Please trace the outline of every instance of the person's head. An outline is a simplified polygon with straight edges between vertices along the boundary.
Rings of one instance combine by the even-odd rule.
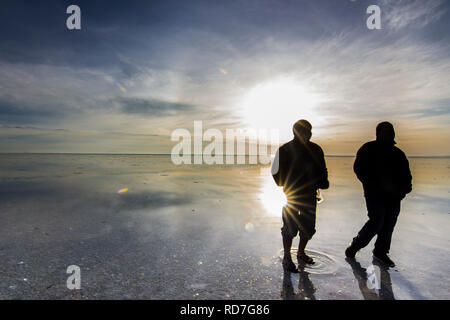
[[[312,125],[306,120],[303,119],[296,122],[293,127],[293,132],[295,137],[301,141],[309,141],[311,138],[312,134],[311,129],[312,129]]]
[[[376,130],[376,140],[382,142],[390,143],[394,143],[395,145],[394,137],[395,139],[395,133],[394,128],[392,124],[388,122],[382,122],[377,125]]]

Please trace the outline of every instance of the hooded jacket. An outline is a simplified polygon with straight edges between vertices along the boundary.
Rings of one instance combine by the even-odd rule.
[[[403,199],[412,189],[412,178],[408,161],[403,151],[396,147],[394,141],[390,142],[383,142],[375,140],[365,144],[358,150],[354,166],[354,170],[358,179],[362,182],[365,196],[371,196],[388,197],[396,199]]]

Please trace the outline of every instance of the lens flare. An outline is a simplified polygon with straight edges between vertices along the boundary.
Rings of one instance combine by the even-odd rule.
[[[246,222],[244,227],[246,232],[253,232],[254,230],[254,225],[250,222]]]
[[[283,192],[282,188],[277,186],[271,176],[265,177],[259,198],[267,212],[271,216],[281,216],[283,206],[287,204],[287,200],[286,196]]]

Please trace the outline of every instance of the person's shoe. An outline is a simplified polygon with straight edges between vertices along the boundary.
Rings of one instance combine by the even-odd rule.
[[[302,263],[311,264],[315,264],[315,262],[313,258],[305,254],[297,254],[297,257],[299,264]]]
[[[373,257],[385,264],[387,266],[391,268],[395,267],[395,265],[394,261],[391,260],[387,254],[381,254],[373,253]]]
[[[345,251],[345,255],[347,258],[351,258],[351,259],[355,258],[356,252],[357,254],[358,249],[354,247],[352,243]]]
[[[292,260],[288,259],[283,259],[282,263],[284,270],[294,273],[298,273],[298,270],[296,266],[293,262]]]

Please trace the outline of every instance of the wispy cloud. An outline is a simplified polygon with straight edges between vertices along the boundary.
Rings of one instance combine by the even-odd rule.
[[[175,115],[181,112],[190,112],[194,110],[195,106],[190,104],[182,103],[176,103],[154,99],[147,99],[131,97],[120,97],[112,101],[112,104],[119,106],[121,112],[129,114],[137,114],[144,115],[152,117],[165,116]]]
[[[446,0],[382,0],[384,18],[390,29],[397,30],[408,27],[415,28],[423,28],[429,24],[437,21],[445,15],[447,8],[442,5],[445,4]]]
[[[448,3],[442,0],[376,1],[382,8],[383,30],[371,31],[365,27],[366,2],[301,0],[293,2],[266,1],[248,2],[190,2],[138,3],[149,10],[135,10],[136,6],[120,6],[113,3],[106,20],[103,9],[90,2],[85,3],[90,23],[77,34],[54,28],[53,23],[60,19],[55,10],[41,10],[43,16],[50,15],[49,19],[41,19],[37,26],[17,25],[17,16],[27,15],[18,2],[10,2],[7,10],[0,11],[0,70],[0,150],[74,151],[78,152],[99,151],[138,152],[171,151],[170,133],[176,128],[192,128],[193,120],[203,120],[205,127],[225,128],[242,126],[244,121],[239,115],[245,98],[254,87],[286,75],[297,79],[321,98],[316,111],[324,121],[322,127],[315,126],[315,138],[325,143],[325,150],[330,153],[352,153],[361,141],[370,137],[377,120],[392,120],[399,129],[400,139],[412,153],[430,152],[450,153],[447,142],[450,121],[448,76],[450,72],[450,40],[444,33],[449,18]],[[422,30],[443,32],[430,42]],[[276,105],[265,116],[269,119],[276,117],[279,109]],[[163,19],[156,12],[166,12]],[[285,123],[290,135],[290,123]]]

